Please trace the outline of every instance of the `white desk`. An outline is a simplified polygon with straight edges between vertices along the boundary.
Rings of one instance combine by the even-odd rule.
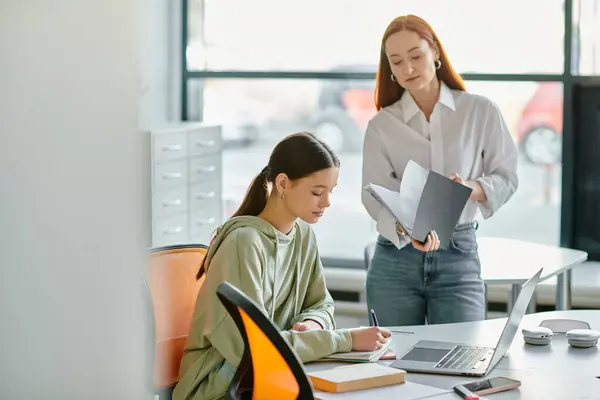
[[[544,268],[540,281],[540,283],[557,275],[556,295],[555,304],[557,310],[570,310],[572,268],[586,261],[588,256],[586,252],[577,250],[528,242],[512,239],[492,237],[478,237],[479,255],[482,268],[482,278],[486,285],[501,284],[508,284],[512,286],[507,309],[510,311],[519,294],[521,286],[541,268]],[[330,282],[337,279],[336,289],[357,275],[357,271],[349,271],[345,269],[329,268],[326,271],[326,279]],[[369,264],[374,252],[375,244],[370,244],[365,251],[365,265]],[[366,278],[366,271],[359,271],[363,277],[362,286]]]
[[[488,237],[478,237],[480,259],[482,267],[482,277],[486,285],[495,284],[511,284],[511,293],[508,310],[510,310],[516,299],[522,285],[542,267],[544,268],[539,282],[544,281],[557,275],[556,298],[555,303],[557,311],[570,309],[571,284],[572,278],[572,268],[587,260],[587,253],[583,251],[539,244],[511,239]]]
[[[600,347],[585,349],[574,349],[569,346],[564,335],[555,335],[550,346],[531,346],[524,343],[519,328],[508,355],[485,377],[504,376],[520,380],[523,385],[518,389],[486,396],[494,400],[523,399],[571,399],[600,399],[600,370]],[[507,318],[496,319],[474,322],[440,325],[414,326],[398,329],[412,331],[415,335],[393,334],[393,347],[399,356],[420,340],[444,340],[486,345],[495,345]],[[451,390],[454,385],[475,381],[484,378],[480,378],[412,373],[407,373],[406,381],[424,384],[447,390],[447,394],[431,397],[436,400],[459,399]],[[538,326],[540,322],[546,319],[568,318],[587,321],[593,329],[600,330],[600,310],[573,310],[539,313],[526,315],[520,327]],[[344,365],[339,363],[309,363],[305,367],[308,372]],[[365,399],[375,398],[383,400],[389,397],[381,396],[382,389],[371,389],[363,391]],[[401,398],[399,393],[389,398]],[[339,394],[339,399],[344,400],[344,394]],[[382,364],[390,364],[392,361],[383,361]]]

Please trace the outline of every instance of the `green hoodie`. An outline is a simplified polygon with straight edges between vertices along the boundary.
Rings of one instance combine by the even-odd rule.
[[[333,301],[326,287],[315,236],[311,228],[306,223],[296,223],[291,232],[283,234],[263,219],[251,216],[234,217],[220,227],[210,246],[205,265],[207,273],[199,292],[189,334],[180,368],[180,380],[173,393],[173,400],[194,399],[210,400],[223,398],[242,356],[244,345],[243,340],[233,320],[215,295],[220,282],[227,281],[241,290],[258,304],[265,315],[281,329],[281,334],[295,351],[302,362],[313,361],[336,352],[351,351],[352,339],[348,330],[335,330]],[[289,331],[293,324],[306,319],[318,321],[325,329],[301,332]]]

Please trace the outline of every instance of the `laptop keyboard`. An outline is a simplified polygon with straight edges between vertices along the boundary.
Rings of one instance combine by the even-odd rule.
[[[475,369],[481,361],[483,361],[487,358],[486,355],[490,352],[490,348],[482,347],[461,346],[457,346],[449,352],[439,363],[435,365],[435,368],[462,369],[468,370],[471,369]]]

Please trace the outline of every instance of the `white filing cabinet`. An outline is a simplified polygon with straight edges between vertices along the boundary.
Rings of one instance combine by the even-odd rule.
[[[222,142],[221,127],[199,123],[183,123],[150,131],[152,196],[152,247],[176,244],[196,243],[207,244],[214,231],[222,219]]]

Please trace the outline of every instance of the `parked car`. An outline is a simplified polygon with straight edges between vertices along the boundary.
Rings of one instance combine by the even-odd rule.
[[[523,153],[528,160],[535,164],[546,165],[560,163],[562,152],[563,106],[563,94],[561,84],[556,82],[540,82],[534,94],[523,110],[517,126],[517,140]]]
[[[375,84],[374,80],[328,80],[322,84],[312,125],[312,132],[319,138],[324,141],[336,152],[346,151],[352,152],[361,151],[366,127],[369,120],[375,113],[374,96]],[[370,65],[339,66],[331,71],[336,72],[346,72],[350,71],[371,72],[376,71],[376,66]]]

